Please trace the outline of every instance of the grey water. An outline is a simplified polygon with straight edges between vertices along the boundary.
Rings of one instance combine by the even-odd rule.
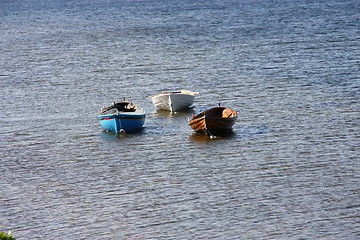
[[[356,0],[337,1],[224,0],[220,1],[176,0],[30,0],[18,1],[0,0],[0,173],[0,231],[11,230],[15,239],[360,239],[360,2]],[[120,135],[103,132],[97,119],[100,107],[125,98],[146,109],[146,120],[142,131]],[[231,134],[212,139],[195,133],[187,124],[188,117],[220,103],[239,112],[239,117]],[[182,89],[201,92],[195,99],[194,109],[180,113],[159,112],[147,96],[160,92]]]

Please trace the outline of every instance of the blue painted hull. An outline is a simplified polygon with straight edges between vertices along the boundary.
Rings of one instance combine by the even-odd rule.
[[[118,133],[122,131],[129,132],[135,131],[141,129],[145,121],[145,111],[141,114],[135,114],[123,113],[119,112],[121,113],[115,114],[99,115],[98,118],[100,120],[100,124],[102,128],[106,130],[114,133]]]

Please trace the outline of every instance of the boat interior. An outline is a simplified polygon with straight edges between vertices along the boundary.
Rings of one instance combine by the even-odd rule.
[[[136,105],[131,102],[127,101],[120,101],[122,102],[115,103],[112,105],[108,107],[104,107],[101,109],[101,113],[104,114],[112,114],[116,112],[116,110],[120,112],[135,112],[136,110]],[[109,111],[112,110],[111,112]]]
[[[224,118],[228,118],[235,117],[236,116],[236,112],[228,108],[224,107],[215,107],[217,108],[213,108],[212,111],[210,111],[206,113],[206,117],[213,117]]]
[[[135,112],[136,110],[136,105],[131,102],[126,101],[122,101],[122,102],[115,103],[114,106],[118,111],[127,112]]]

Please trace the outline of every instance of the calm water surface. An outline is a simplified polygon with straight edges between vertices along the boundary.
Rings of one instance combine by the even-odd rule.
[[[124,0],[14,1],[0,0],[0,83],[1,87],[0,150],[0,231],[11,230],[16,239],[354,239],[360,238],[360,9],[359,0],[334,1],[264,1],[200,1]],[[117,136],[102,131],[96,118],[99,108],[125,97],[144,107],[147,112],[144,128],[136,133]],[[211,139],[194,133],[187,124],[187,117],[220,103],[238,111],[240,116],[231,135]],[[147,97],[158,92],[182,89],[199,91],[194,110],[182,113],[158,112]]]

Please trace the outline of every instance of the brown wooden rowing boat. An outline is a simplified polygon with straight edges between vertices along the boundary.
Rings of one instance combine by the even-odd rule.
[[[197,115],[191,117],[188,122],[189,126],[197,132],[209,135],[214,135],[223,134],[231,131],[234,124],[238,116],[237,112],[229,108],[221,106],[217,106],[209,109]]]

